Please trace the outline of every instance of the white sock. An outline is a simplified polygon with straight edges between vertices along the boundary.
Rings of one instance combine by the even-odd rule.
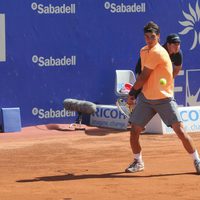
[[[191,155],[193,159],[193,160],[197,160],[200,161],[199,155],[197,150],[195,150],[195,152],[189,155]]]
[[[140,162],[142,162],[142,154],[140,153],[136,154],[134,154],[134,158],[138,160]]]

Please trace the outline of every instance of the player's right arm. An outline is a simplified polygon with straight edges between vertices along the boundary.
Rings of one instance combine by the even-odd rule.
[[[153,70],[154,69],[151,69],[147,67],[144,66],[144,68],[141,73],[138,77],[135,83],[132,88],[135,90],[137,90],[143,87],[143,86],[146,81],[146,79],[147,81],[150,75]]]
[[[150,75],[153,70],[153,69],[148,68],[144,66],[144,68],[141,73],[138,77],[130,92],[129,93],[128,97],[127,104],[131,105],[134,104],[135,97],[137,96],[137,93],[139,89],[143,87],[144,84],[148,79]]]

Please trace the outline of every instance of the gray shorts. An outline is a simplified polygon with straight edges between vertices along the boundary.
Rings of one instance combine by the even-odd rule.
[[[175,100],[173,98],[169,98],[157,100],[147,100],[141,92],[139,96],[138,96],[136,105],[130,117],[129,121],[131,124],[135,124],[141,126],[141,127],[145,127],[147,124],[153,117],[156,113],[158,113],[163,121],[167,126],[171,127],[173,123],[177,122],[181,122],[181,119],[177,109],[177,105]]]

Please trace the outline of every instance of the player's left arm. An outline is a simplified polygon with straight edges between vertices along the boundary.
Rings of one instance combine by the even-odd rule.
[[[136,65],[135,70],[136,77],[138,77],[142,70],[140,69],[142,68],[141,65],[141,59],[139,56],[139,58]]]

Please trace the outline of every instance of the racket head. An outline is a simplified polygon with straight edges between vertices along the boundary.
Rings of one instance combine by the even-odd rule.
[[[129,118],[131,113],[133,110],[134,106],[131,106],[127,104],[127,98],[118,98],[116,104],[120,112],[127,118]]]

